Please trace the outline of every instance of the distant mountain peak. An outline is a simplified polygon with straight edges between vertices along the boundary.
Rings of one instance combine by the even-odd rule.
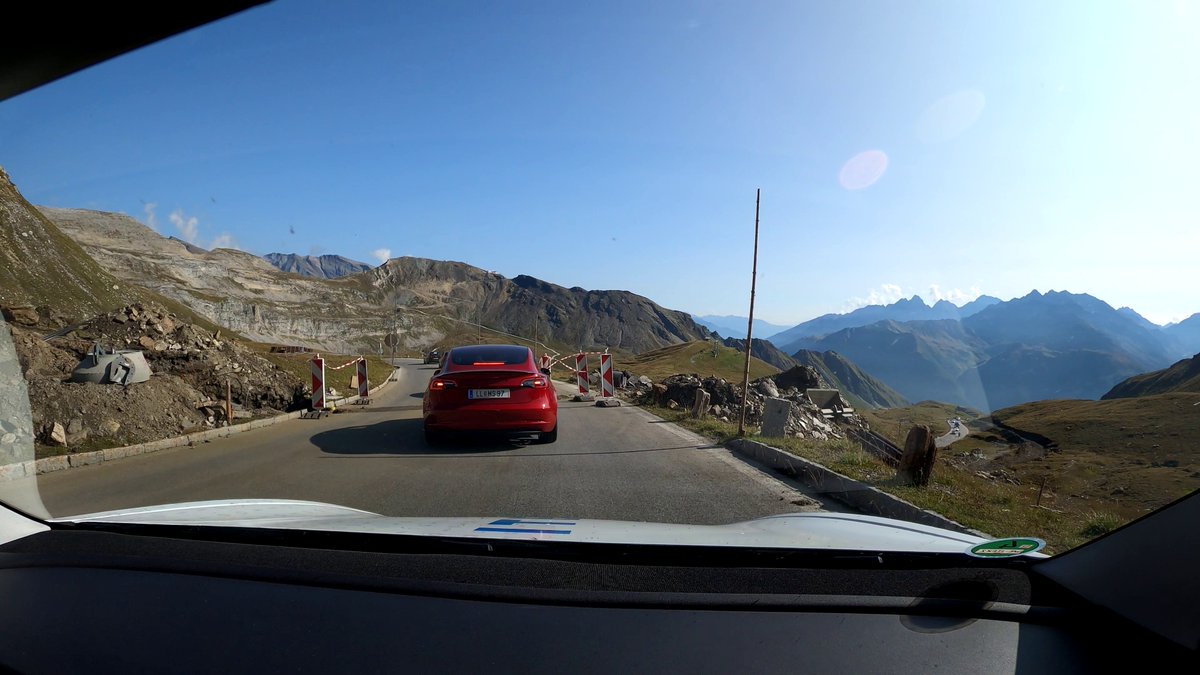
[[[338,255],[302,256],[298,254],[270,253],[262,257],[281,271],[317,278],[336,278],[373,269],[371,265],[346,258]]]

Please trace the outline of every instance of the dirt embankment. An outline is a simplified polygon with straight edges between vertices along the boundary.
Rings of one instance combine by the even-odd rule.
[[[301,382],[237,341],[189,323],[156,304],[138,304],[95,317],[61,336],[46,341],[43,336],[67,327],[61,314],[42,308],[24,313],[21,321],[10,323],[29,394],[39,455],[72,452],[150,441],[227,424],[222,406],[228,381],[234,406],[234,421],[296,409],[308,403]],[[148,381],[127,386],[69,382],[71,371],[97,341],[103,348],[142,350],[154,373]]]

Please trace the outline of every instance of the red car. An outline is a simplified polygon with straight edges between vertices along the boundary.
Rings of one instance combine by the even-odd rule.
[[[551,444],[557,439],[557,395],[549,376],[538,370],[532,350],[526,347],[510,345],[477,345],[453,348],[443,356],[442,364],[429,382],[423,401],[423,423],[426,442],[432,445],[443,441],[449,432],[490,432],[514,439],[528,439]]]

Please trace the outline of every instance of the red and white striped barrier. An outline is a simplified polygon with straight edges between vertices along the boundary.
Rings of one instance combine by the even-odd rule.
[[[541,369],[550,370],[552,367],[552,359],[549,354],[543,353],[541,357],[540,356],[539,366]]]
[[[615,389],[613,380],[612,359],[610,354],[602,354],[600,357],[600,373],[601,397],[611,397],[615,395]]]
[[[581,395],[589,393],[589,385],[586,354],[580,353],[576,355],[576,366],[575,366],[579,392]]]
[[[311,408],[314,410],[321,410],[326,407],[325,366],[324,360],[318,356],[310,360],[310,367],[312,386],[312,391]]]
[[[366,399],[369,395],[369,388],[367,368],[367,362],[365,358],[360,358],[357,362],[357,373],[358,395],[361,399]]]

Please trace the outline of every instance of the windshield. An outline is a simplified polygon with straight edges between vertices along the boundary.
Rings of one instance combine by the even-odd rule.
[[[0,102],[0,500],[41,518],[174,522],[566,539],[964,552],[991,539],[1017,537],[1050,554],[1071,550],[1200,487],[1200,305],[1194,265],[1200,237],[1193,167],[1200,150],[1199,5],[1172,3],[420,3],[273,2],[142,48]]]

